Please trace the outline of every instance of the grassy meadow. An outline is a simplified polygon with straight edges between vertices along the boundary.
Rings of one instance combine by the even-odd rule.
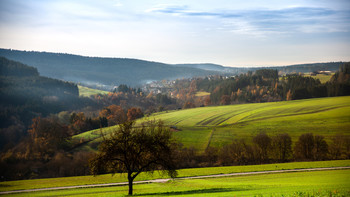
[[[264,132],[270,135],[275,135],[279,133],[288,133],[295,142],[301,134],[309,132],[325,136],[328,142],[336,134],[342,134],[349,135],[350,121],[350,96],[334,97],[309,99],[290,101],[274,102],[219,106],[206,107],[166,112],[157,113],[137,121],[140,122],[147,120],[160,119],[164,121],[166,125],[175,126],[180,130],[173,132],[176,139],[187,147],[194,147],[201,151],[205,150],[206,146],[221,146],[229,143],[235,139],[247,139],[248,143],[254,136],[260,132]],[[109,133],[117,126],[107,128],[90,131],[74,136],[73,140],[78,141],[83,139],[86,143],[78,148],[82,149],[89,149],[100,140],[100,132]]]
[[[335,73],[333,73],[329,75],[325,74],[318,74],[314,76],[308,75],[304,75],[306,76],[310,76],[315,79],[319,79],[321,83],[325,83],[329,81],[334,74]]]
[[[195,96],[199,97],[206,96],[210,96],[210,94],[211,93],[207,92],[200,91],[196,93]]]
[[[107,91],[95,89],[89,88],[84,86],[78,85],[79,92],[79,96],[82,97],[89,97],[93,95],[100,94],[108,94],[109,92]]]
[[[139,185],[135,185],[135,193],[143,193],[153,191],[153,195],[160,196],[168,192],[175,194],[179,192],[184,192],[183,194],[205,193],[209,194],[214,191],[220,191],[220,188],[228,187],[222,191],[227,194],[238,191],[237,195],[247,192],[247,190],[237,190],[242,184],[243,180],[247,181],[244,185],[248,188],[254,188],[263,193],[278,191],[280,186],[286,187],[291,191],[304,191],[305,189],[314,191],[314,188],[322,188],[320,183],[316,182],[309,188],[303,188],[307,185],[294,185],[295,180],[289,180],[294,173],[289,172],[287,173],[279,173],[268,175],[249,175],[232,177],[216,178],[209,178],[194,180],[176,180],[165,183],[156,183]],[[299,169],[325,167],[350,166],[350,160],[338,160],[335,161],[299,162],[273,164],[238,166],[215,167],[203,168],[182,169],[178,171],[178,177],[200,176],[204,175],[221,174],[240,172],[265,171],[289,169]],[[0,182],[0,191],[5,191],[29,189],[81,185],[109,183],[126,182],[127,180],[126,174],[117,174],[113,176],[107,174],[94,177],[90,176],[65,177],[59,178],[40,179]],[[53,191],[25,193],[26,194],[13,194],[10,196],[48,196],[75,195],[92,194],[98,191],[107,196],[116,193],[121,196],[127,193],[127,187],[121,186],[116,187],[93,188]],[[335,170],[329,171],[319,172],[328,179],[331,180],[338,178],[344,179],[350,177],[349,170]],[[137,177],[135,181],[142,180],[146,180],[162,178],[169,178],[156,172],[152,175],[147,173],[142,173]],[[256,186],[264,183],[264,179],[271,181],[267,184],[271,184],[274,189],[270,191]],[[299,172],[298,178],[308,175],[304,179],[310,178],[319,173]],[[343,188],[341,181],[332,183],[329,188],[338,190]],[[273,185],[273,180],[277,177],[285,182],[281,185],[277,184],[277,180]],[[230,181],[230,184],[223,184],[224,180]],[[176,184],[176,188],[173,188],[174,184]],[[313,178],[316,180],[319,178]],[[293,188],[298,190],[292,190]]]
[[[350,181],[349,183],[350,170],[331,170],[329,171],[295,172],[270,174],[250,175],[216,178],[194,179],[173,180],[163,183],[155,183],[134,185],[134,195],[137,196],[350,196]],[[128,190],[127,186],[116,186],[112,187],[88,188],[36,192],[17,194],[12,194],[8,196],[97,196],[125,196]]]

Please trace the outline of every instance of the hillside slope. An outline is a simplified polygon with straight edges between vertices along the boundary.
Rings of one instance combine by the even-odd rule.
[[[159,113],[143,119],[138,122],[148,119],[160,119],[164,121],[166,125],[173,126],[177,128],[173,135],[182,143],[188,147],[193,146],[203,151],[208,145],[215,146],[221,146],[230,142],[234,139],[248,139],[260,132],[265,132],[272,135],[288,132],[294,140],[302,134],[309,132],[324,135],[328,141],[334,135],[339,133],[341,134],[350,135],[349,129],[350,127],[350,95],[343,97],[322,98],[291,101],[235,105],[197,108],[177,111]],[[101,130],[93,130],[73,137],[74,140],[78,141],[84,138],[85,141],[89,141],[86,145],[90,145],[98,143]],[[111,132],[115,127],[112,127],[102,130],[107,133]],[[87,146],[79,148],[89,148]]]
[[[43,52],[27,51],[4,49],[0,49],[0,56],[32,66],[38,69],[39,73],[43,76],[79,83],[86,86],[102,88],[106,90],[110,90],[116,85],[125,84],[129,86],[139,86],[151,81],[157,81],[165,79],[170,80],[174,79],[187,78],[202,76],[214,75],[218,74],[231,76],[250,71],[254,71],[267,67],[225,67],[220,65],[207,63],[195,64],[167,64],[156,62],[124,58],[111,58],[91,57],[68,54]],[[328,63],[320,63],[293,65],[287,66],[269,67],[285,73],[312,72],[322,70],[327,70],[335,72],[344,62],[330,62]]]
[[[92,86],[100,85],[104,86],[106,90],[110,90],[115,85],[126,84],[130,86],[135,86],[143,84],[150,81],[167,79],[188,78],[196,76],[204,76],[219,73],[216,71],[211,71],[184,65],[180,66],[174,66],[167,64],[136,59],[118,58],[109,58],[89,57],[76,55],[57,53],[40,52],[0,49],[0,55],[12,60],[18,61],[37,68],[41,75],[51,77],[68,81],[79,82],[85,85]]]
[[[45,117],[51,114],[67,110],[71,110],[78,109],[89,104],[92,106],[93,102],[89,99],[85,99],[79,98],[79,93],[77,85],[72,83],[46,77],[40,76],[36,68],[25,65],[19,62],[12,61],[2,57],[0,57],[0,151],[6,145],[16,144],[19,139],[27,135],[27,130],[32,123],[32,119],[39,116]]]

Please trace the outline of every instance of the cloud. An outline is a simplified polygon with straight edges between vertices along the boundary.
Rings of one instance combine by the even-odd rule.
[[[240,34],[244,34],[258,36],[262,36],[270,34],[282,34],[299,32],[300,33],[319,33],[350,32],[350,11],[333,10],[328,8],[316,7],[289,7],[281,9],[276,9],[272,10],[268,9],[242,10],[220,10],[208,11],[194,10],[187,6],[171,5],[162,4],[148,10],[147,12],[158,14],[167,14],[172,16],[193,17],[200,19],[212,18],[217,19],[221,26],[217,28],[223,30]]]
[[[239,15],[234,14],[230,13],[210,12],[199,11],[191,10],[188,6],[182,5],[181,5],[161,4],[160,5],[156,5],[156,6],[150,9],[146,10],[146,12],[158,13],[175,15],[180,16],[189,16],[208,17],[239,17]]]
[[[188,6],[184,6],[168,4],[159,4],[150,9],[146,10],[147,13],[157,13],[168,14],[177,15],[181,15],[188,10]]]
[[[119,0],[115,1],[116,2],[112,5],[115,7],[122,7],[123,5],[124,4],[120,1]]]

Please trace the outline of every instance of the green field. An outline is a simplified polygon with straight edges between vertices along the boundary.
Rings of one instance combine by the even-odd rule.
[[[206,96],[210,96],[210,93],[209,92],[199,91],[200,92],[196,92],[195,96],[199,97]]]
[[[329,75],[323,74],[317,74],[316,76],[306,75],[304,76],[310,76],[315,79],[319,79],[321,83],[325,83],[331,79],[331,77],[335,74],[333,73]]]
[[[84,97],[89,97],[93,95],[100,94],[107,94],[110,92],[106,91],[95,89],[90,88],[79,85],[78,84],[79,92],[79,96]]]
[[[257,134],[261,132],[265,132],[270,135],[275,135],[279,133],[288,133],[295,142],[302,133],[310,132],[317,134],[324,135],[329,142],[332,135],[339,134],[350,135],[350,96],[343,97],[334,97],[275,102],[246,104],[196,108],[169,112],[164,112],[151,115],[148,119],[160,119],[164,121],[166,125],[178,127],[179,131],[174,132],[174,136],[183,144],[188,147],[192,146],[202,151],[208,146],[221,146],[229,143],[235,139],[250,139]],[[90,149],[90,145],[97,142],[92,140],[99,140],[101,130],[93,130],[74,136],[73,140],[78,141],[82,138],[90,142],[79,148]],[[102,131],[107,133],[112,131],[115,127],[102,129]],[[139,120],[139,122],[143,121],[147,118]]]
[[[301,172],[280,173],[259,175],[248,175],[231,177],[198,179],[175,180],[164,183],[155,183],[134,185],[134,195],[137,196],[350,196],[350,181],[349,183],[350,170],[333,170],[331,171]],[[97,196],[125,196],[128,190],[127,186],[117,186],[115,187],[91,188],[60,190],[61,191],[51,191],[35,192],[20,194],[13,194],[8,196]]]
[[[209,193],[223,187],[227,187],[223,193],[227,193],[238,192],[237,195],[245,193],[251,194],[257,190],[260,194],[270,192],[276,192],[282,189],[289,192],[304,191],[313,191],[317,188],[323,188],[322,182],[316,182],[310,185],[297,184],[291,175],[292,173],[279,174],[246,176],[219,178],[215,178],[192,180],[177,180],[166,183],[156,183],[141,185],[135,185],[135,193],[148,193],[152,191],[153,195],[161,195],[170,192],[176,195],[180,190],[184,194],[193,194],[196,192]],[[300,162],[273,164],[256,165],[201,168],[185,169],[179,170],[179,177],[199,176],[204,175],[233,173],[238,172],[265,171],[288,169],[296,169],[324,167],[350,166],[350,160],[340,160],[336,161]],[[68,177],[60,178],[40,179],[2,182],[0,182],[0,191],[4,191],[65,186],[95,184],[121,182],[127,181],[126,174],[119,174],[112,176],[108,174],[94,177],[90,176]],[[29,194],[34,196],[71,195],[75,194],[84,195],[99,191],[105,195],[110,195],[112,191],[120,195],[126,194],[127,188],[123,186],[118,187],[98,188],[91,188],[43,192],[39,192],[11,195],[12,196],[28,196]],[[337,178],[342,180],[333,182],[326,188],[339,190],[343,188],[342,183],[346,177],[349,181],[349,170],[334,170],[336,171],[314,172],[316,173],[301,172],[295,173],[297,177],[305,179],[314,179],[320,181],[317,174],[321,173],[324,181],[328,179],[331,181]],[[169,178],[156,173],[152,175],[145,173],[141,173],[136,180],[147,180],[161,178]],[[244,184],[253,191],[242,190],[236,191],[231,188],[242,187]],[[272,180],[277,178],[283,180],[283,185],[279,182],[274,184]],[[270,187],[265,188],[261,188],[264,181],[267,185],[271,184],[272,189]],[[229,184],[223,184],[221,180],[226,180],[230,182]],[[174,184],[181,184],[176,188],[170,187]]]

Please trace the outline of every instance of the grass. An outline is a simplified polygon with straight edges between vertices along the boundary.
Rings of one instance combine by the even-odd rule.
[[[350,181],[349,183],[350,170],[333,170],[331,171],[303,172],[282,173],[258,175],[251,175],[217,178],[195,179],[179,180],[169,181],[165,183],[157,183],[134,185],[134,192],[135,196],[350,196]],[[125,186],[119,186],[117,187],[92,188],[74,189],[55,191],[36,192],[21,194],[14,194],[8,196],[97,196],[126,196],[128,188]]]
[[[333,73],[329,75],[323,74],[318,74],[314,76],[309,75],[311,74],[307,75],[303,75],[306,76],[310,76],[315,79],[319,79],[321,83],[325,83],[329,81],[334,74],[335,73]]]
[[[239,172],[266,171],[276,170],[291,169],[303,169],[308,168],[329,167],[350,166],[350,160],[338,160],[336,161],[329,161],[307,162],[297,162],[289,163],[271,164],[242,166],[211,167],[207,168],[200,168],[182,169],[178,171],[178,177],[200,176],[204,175],[223,174]],[[68,177],[56,178],[42,179],[24,180],[14,181],[0,182],[0,191],[5,191],[18,190],[29,189],[42,188],[57,187],[79,185],[99,184],[106,183],[126,182],[127,178],[126,174],[117,174],[113,176],[107,174],[94,177],[92,176],[84,176]],[[136,179],[135,181],[142,180],[146,180],[162,178],[168,178],[167,176],[157,173],[151,175],[147,173],[141,173]]]
[[[84,97],[89,97],[93,95],[100,94],[107,94],[110,92],[106,91],[95,89],[90,88],[79,85],[78,84],[79,92],[79,96]]]
[[[200,92],[196,92],[195,96],[200,97],[204,96],[208,96],[211,94],[209,92],[199,91]]]
[[[339,133],[349,135],[350,121],[350,96],[338,97],[321,98],[276,102],[247,104],[205,107],[175,111],[164,113],[160,113],[152,115],[147,119],[160,119],[164,121],[166,125],[173,125],[181,130],[174,132],[174,136],[186,147],[192,146],[203,152],[209,143],[211,146],[221,146],[229,143],[235,139],[250,139],[260,132],[265,132],[270,135],[275,135],[279,133],[288,133],[295,142],[300,135],[307,132],[323,135],[329,143],[332,136]],[[89,141],[96,140],[100,137],[100,130],[94,130],[74,136],[73,140],[79,140],[82,138]],[[115,127],[103,129],[103,132],[111,132]],[[88,144],[81,148],[89,149]],[[146,119],[142,119],[138,122],[145,120]]]

